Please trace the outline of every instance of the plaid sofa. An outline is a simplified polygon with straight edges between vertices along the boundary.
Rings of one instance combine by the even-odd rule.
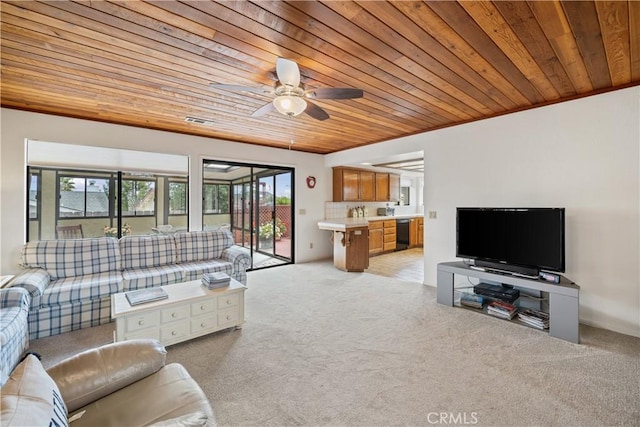
[[[197,231],[186,233],[179,233],[174,235],[176,247],[176,262],[184,273],[183,281],[199,280],[203,273],[216,272],[222,272],[226,273],[239,282],[246,284],[247,280],[246,270],[251,266],[251,260],[247,249],[234,245],[234,241],[230,231],[225,229],[213,231]]]
[[[28,291],[22,288],[6,288],[0,290],[0,386],[5,384],[10,374],[28,348],[29,344],[28,322],[27,319],[30,303],[30,297]]]
[[[120,253],[117,239],[109,237],[98,238],[40,241],[27,242],[22,250],[21,263],[25,270],[14,278],[12,286],[20,286],[28,290],[31,296],[31,305],[29,313],[29,330],[31,339],[35,339],[110,322],[110,295],[122,291],[122,279]]]
[[[108,237],[82,239],[28,242],[23,248],[21,265],[26,269],[13,280],[13,286],[23,287],[29,291],[31,298],[31,307],[29,313],[29,338],[34,339],[110,322],[111,295],[120,292],[199,279],[203,272],[223,271],[245,285],[247,281],[246,270],[252,264],[248,250],[235,245],[229,230],[201,231],[187,232],[170,235],[126,236],[118,240]]]

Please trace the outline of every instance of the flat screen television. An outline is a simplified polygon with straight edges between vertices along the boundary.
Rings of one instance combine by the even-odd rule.
[[[565,208],[489,208],[461,207],[457,209],[456,232],[456,256],[465,259],[473,259],[476,266],[530,276],[537,276],[540,270],[564,272],[565,268]]]

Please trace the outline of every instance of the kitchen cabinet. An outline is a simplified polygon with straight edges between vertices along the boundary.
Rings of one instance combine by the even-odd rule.
[[[409,236],[410,240],[409,247],[416,247],[423,246],[423,230],[424,230],[423,226],[424,218],[422,217],[418,217],[410,219]]]
[[[416,218],[412,218],[410,219],[409,228],[409,248],[412,248],[418,246],[417,239],[417,220]]]
[[[369,254],[368,249],[369,245],[368,227],[358,227],[348,228],[344,231],[333,231],[334,261],[334,266],[341,270],[349,272],[362,272],[369,267]]]
[[[369,254],[373,255],[381,253],[384,251],[384,232],[383,227],[384,221],[369,221]]]
[[[393,220],[387,220],[383,221],[383,249],[386,253],[386,251],[391,251],[396,249],[396,237],[397,239],[396,230],[396,223],[395,219]]]
[[[395,201],[399,200],[400,194],[400,176],[396,174],[375,172],[368,170],[354,168],[340,167],[333,167],[333,202],[359,202],[382,201]]]
[[[342,201],[373,201],[375,198],[375,172],[363,170],[338,167],[333,168],[333,201],[337,202]]]
[[[396,174],[389,174],[389,200],[395,202],[400,201],[400,176]]]
[[[375,173],[375,180],[376,184],[375,191],[375,201],[390,201],[389,196],[390,196],[389,177],[390,173]]]
[[[380,254],[384,252],[392,251],[396,249],[396,222],[394,218],[393,220],[387,220],[369,221],[369,254],[372,255]]]

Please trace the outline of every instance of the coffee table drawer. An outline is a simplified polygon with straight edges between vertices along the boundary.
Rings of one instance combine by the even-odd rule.
[[[160,328],[160,341],[165,342],[179,341],[183,338],[189,336],[189,319],[184,320],[175,322],[164,325]]]
[[[147,312],[127,317],[126,322],[126,332],[131,332],[150,327],[158,327],[160,322],[160,312]]]
[[[234,294],[230,295],[220,296],[218,299],[218,309],[225,309],[225,308],[238,306],[240,301],[240,298],[239,294]]]
[[[169,322],[171,322],[182,319],[185,319],[189,317],[189,306],[187,305],[180,306],[169,308],[161,310],[161,320],[163,324]]]
[[[215,312],[217,304],[217,299],[210,299],[206,300],[203,300],[196,303],[191,304],[191,316],[197,316],[203,314]]]
[[[237,323],[240,317],[240,313],[238,308],[228,308],[230,309],[221,310],[218,314],[218,326],[221,327],[227,324],[232,324]]]
[[[217,315],[213,314],[209,316],[200,316],[196,318],[191,319],[191,334],[197,333],[201,331],[213,329],[217,328]]]

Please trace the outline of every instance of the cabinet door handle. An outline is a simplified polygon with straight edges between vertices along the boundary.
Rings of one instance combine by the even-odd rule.
[[[231,316],[229,315],[227,315],[226,318],[226,320],[231,320]]]
[[[177,318],[177,313],[173,312],[171,315],[171,317],[175,318],[176,316]]]
[[[144,321],[144,320],[139,320],[138,323],[138,325],[142,326],[142,324],[143,326],[145,322]]]
[[[201,305],[200,308],[201,311],[204,311],[205,310],[205,306]]]
[[[232,301],[228,299],[227,301],[226,301],[229,306],[232,302]]]
[[[177,332],[176,331],[172,331],[171,334],[173,336],[177,335]]]
[[[206,326],[205,323],[201,323],[200,327],[201,325],[201,328],[204,328]]]

